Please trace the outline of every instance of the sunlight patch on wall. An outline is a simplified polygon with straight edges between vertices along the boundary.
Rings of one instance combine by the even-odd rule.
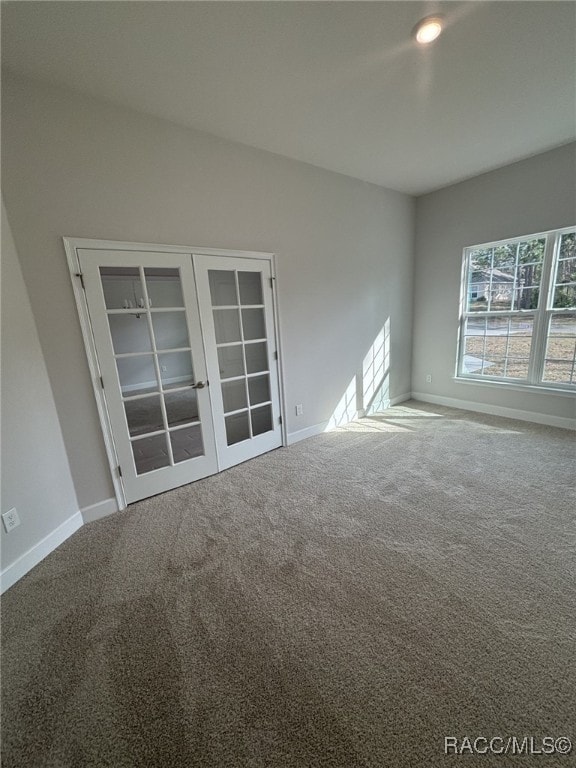
[[[362,409],[366,415],[375,413],[389,407],[390,403],[389,378],[390,362],[390,321],[389,317],[375,339],[364,359],[362,373]]]
[[[330,418],[326,427],[325,432],[340,427],[358,418],[384,410],[390,406],[390,384],[389,380],[390,362],[390,319],[388,318],[383,326],[379,331],[364,357],[361,369],[353,376]]]
[[[325,431],[328,431],[344,425],[358,417],[357,400],[357,376],[355,375],[350,382],[331,416]]]

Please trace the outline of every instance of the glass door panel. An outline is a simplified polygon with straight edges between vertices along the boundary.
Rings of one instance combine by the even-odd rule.
[[[106,309],[135,308],[144,306],[144,293],[142,287],[140,271],[137,267],[108,267],[100,267],[100,274]]]
[[[224,412],[227,413],[240,410],[247,407],[246,386],[245,379],[243,379],[222,382],[222,392],[224,408]]]
[[[237,306],[238,302],[235,273],[234,271],[221,270],[213,271],[209,274],[210,289],[213,307],[224,306]]]
[[[131,437],[139,436],[145,434],[160,431],[164,429],[163,413],[162,412],[160,395],[135,398],[130,400],[125,400],[124,405],[129,432]]]
[[[117,354],[144,352],[148,352],[152,350],[152,343],[145,313],[124,313],[109,314],[108,318],[114,351]]]
[[[272,414],[272,409],[270,405],[265,406],[260,408],[256,408],[251,411],[251,415],[252,433],[254,436],[262,434],[273,429]]]
[[[250,439],[251,436],[248,412],[242,413],[226,416],[225,421],[227,442],[229,446]]]
[[[168,268],[146,268],[144,271],[149,302],[149,306],[154,308],[165,307],[184,307],[184,301],[179,270]]]
[[[240,324],[240,319],[238,309],[214,309],[213,313],[216,338],[218,344],[225,343],[240,342],[242,339]]]
[[[256,343],[246,344],[244,348],[246,363],[246,369],[249,374],[266,371],[268,370],[268,362],[267,347],[266,343]]]
[[[263,305],[262,282],[260,273],[256,272],[246,272],[238,271],[238,278],[241,305]]]
[[[270,401],[270,391],[269,378],[268,374],[263,376],[257,376],[248,379],[249,396],[251,405],[254,405]]]
[[[117,357],[116,362],[121,390],[123,396],[127,396],[149,392],[159,389],[155,365],[154,364],[154,355],[132,355],[123,357]]]
[[[168,453],[165,434],[159,434],[153,436],[132,440],[132,448],[137,475],[141,475],[152,471],[158,469],[170,466],[170,457]]]
[[[234,344],[236,345],[224,346],[219,347],[217,351],[220,375],[222,379],[231,378],[244,375],[245,371],[243,349],[242,344]]]
[[[242,309],[243,340],[261,339],[266,338],[266,331],[264,315],[264,310],[259,308]]]
[[[171,389],[186,386],[192,386],[194,383],[194,377],[192,363],[192,359],[189,351],[181,351],[177,352],[162,353],[158,354],[163,389]]]
[[[188,423],[197,422],[199,418],[198,402],[196,390],[191,388],[187,388],[181,390],[165,393],[164,397],[168,426],[171,427],[181,426]]]
[[[156,349],[160,350],[171,349],[189,348],[190,344],[187,326],[186,313],[178,311],[176,312],[152,312],[151,315]]]
[[[196,425],[171,431],[170,436],[172,450],[175,464],[203,455],[204,451],[203,447],[202,432],[200,425]]]

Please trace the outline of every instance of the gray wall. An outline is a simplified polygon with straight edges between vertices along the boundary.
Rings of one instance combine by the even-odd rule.
[[[27,291],[25,287],[8,221],[2,203],[2,289],[1,293],[2,365],[1,400],[2,419],[1,512],[16,506],[22,524],[7,534],[0,525],[2,569],[6,568],[79,510],[58,418]]]
[[[463,247],[573,225],[576,220],[576,144],[572,144],[417,198],[412,391],[428,396],[453,398],[479,404],[505,407],[564,418],[575,418],[574,397],[528,391],[510,390],[483,384],[462,384],[453,380],[455,369],[461,271]],[[432,383],[426,383],[426,374],[432,375]]]
[[[288,409],[288,429],[291,433],[328,420],[386,321],[390,320],[389,393],[392,398],[410,392],[414,207],[411,197],[233,143],[63,90],[7,75],[3,92],[3,179],[5,199],[37,323],[80,506],[92,505],[113,495],[61,238],[67,236],[268,251],[278,253],[278,284]],[[304,416],[295,417],[295,404],[303,403]]]

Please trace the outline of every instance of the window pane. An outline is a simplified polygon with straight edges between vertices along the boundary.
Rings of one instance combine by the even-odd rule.
[[[492,377],[527,378],[533,323],[533,316],[518,318],[497,317],[479,318],[470,318],[466,321],[464,337],[464,351],[461,372]]]
[[[529,359],[512,358],[508,357],[506,361],[505,377],[510,378],[526,379],[528,377],[529,367]]]
[[[570,314],[559,314],[552,317],[549,332],[549,336],[571,336],[576,337],[576,315]]]
[[[541,267],[545,246],[545,238],[498,245],[493,248],[472,250],[469,257],[467,283],[467,312],[495,311],[505,311],[513,309],[532,309],[538,306],[539,290],[541,278]]]
[[[145,268],[146,285],[148,293],[149,301],[151,307],[180,307],[184,306],[179,269],[175,268]]]
[[[553,308],[576,308],[576,284],[572,285],[565,285],[557,286],[555,290]]]
[[[518,256],[518,260],[519,264],[525,264],[543,261],[546,242],[546,238],[541,238],[539,239],[529,240],[519,243]]]
[[[576,232],[570,232],[562,235],[561,239],[560,258],[563,259],[572,258],[576,257]]]
[[[493,266],[500,269],[510,266],[514,268],[516,258],[517,244],[504,244],[496,246],[493,250]]]
[[[576,315],[556,315],[551,318],[547,344],[543,379],[545,382],[566,383],[574,382],[575,376],[572,369],[576,358]]]
[[[571,232],[563,235],[561,239],[559,258],[556,267],[556,272],[554,281],[555,285],[553,303],[554,308],[576,308],[576,232]]]
[[[524,336],[510,336],[508,339],[508,357],[519,358],[528,358],[530,354],[531,338]]]
[[[546,382],[558,384],[565,384],[576,383],[573,364],[570,363],[546,360],[544,370],[543,381]]]

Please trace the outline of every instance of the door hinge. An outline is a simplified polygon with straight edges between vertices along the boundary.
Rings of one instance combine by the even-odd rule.
[[[104,382],[102,376],[99,377],[100,384],[102,389],[104,389]]]
[[[274,277],[270,277],[269,279],[270,283],[270,287],[273,288],[274,286],[274,282],[275,278]]]
[[[283,422],[282,417],[283,416],[279,416],[279,419],[278,420],[280,425],[282,425]]]
[[[119,476],[122,477],[122,472],[121,467],[119,464],[117,468]]]
[[[76,273],[75,276],[79,278],[81,282],[82,289],[85,290],[85,286],[83,273]]]
[[[274,353],[274,359],[277,360],[278,360],[278,353],[276,350]]]

